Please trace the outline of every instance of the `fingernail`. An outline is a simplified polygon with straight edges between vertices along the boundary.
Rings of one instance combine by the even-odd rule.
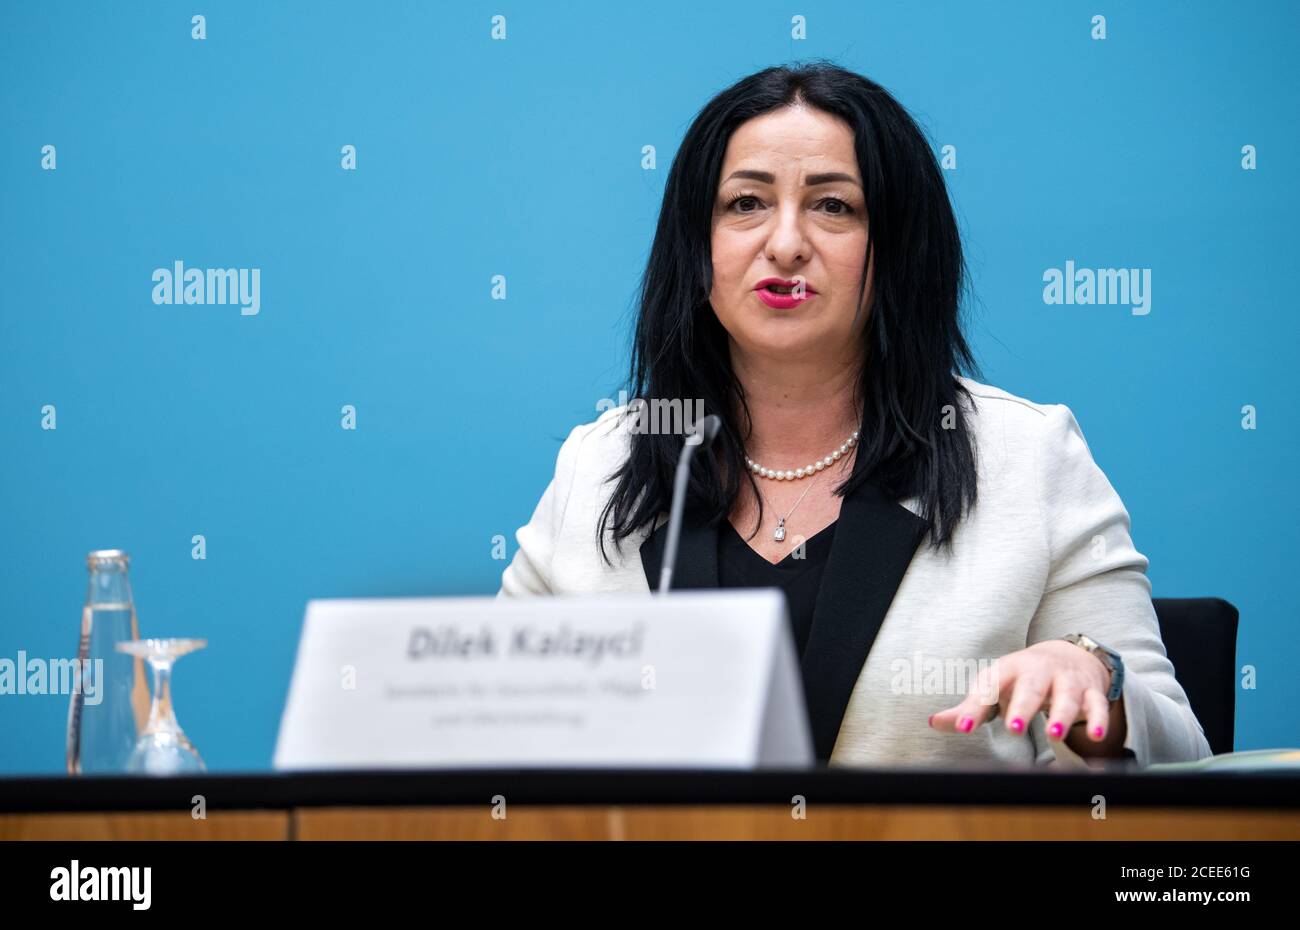
[[[973,718],[964,715],[959,722],[958,728],[961,732],[966,733],[970,732],[974,724]]]
[[[1024,726],[1024,722],[1022,718],[1016,717],[1010,721],[1009,725],[1011,730],[1017,733],[1023,732]]]
[[[928,726],[932,727],[933,725],[933,721],[934,715],[932,714],[928,717],[927,724]]]
[[[1058,721],[1051,724],[1049,728],[1049,733],[1051,737],[1060,739],[1064,731],[1064,725]]]
[[[1097,740],[1101,740],[1105,734],[1105,730],[1103,726],[1099,726],[1094,729],[1094,735]]]

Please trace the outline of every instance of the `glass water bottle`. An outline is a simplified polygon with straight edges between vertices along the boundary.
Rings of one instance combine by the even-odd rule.
[[[128,575],[129,557],[122,550],[100,550],[88,554],[89,586],[82,617],[75,686],[70,701],[67,735],[67,764],[69,774],[123,773],[141,731],[147,722],[150,701],[142,659],[117,650],[117,643],[139,640],[138,624]]]

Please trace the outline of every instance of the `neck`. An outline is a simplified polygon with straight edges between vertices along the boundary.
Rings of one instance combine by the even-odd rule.
[[[861,410],[856,396],[861,362],[859,356],[814,360],[801,359],[780,360],[769,357],[755,359],[737,351],[732,345],[732,366],[744,390],[750,420],[740,422],[741,435],[745,436],[747,426],[746,451],[751,458],[768,467],[793,469],[807,465],[838,448],[859,426]]]

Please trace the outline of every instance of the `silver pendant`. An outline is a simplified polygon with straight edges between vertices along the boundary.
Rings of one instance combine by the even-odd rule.
[[[777,526],[774,531],[774,540],[780,542],[784,540],[785,536],[785,518],[780,518]]]

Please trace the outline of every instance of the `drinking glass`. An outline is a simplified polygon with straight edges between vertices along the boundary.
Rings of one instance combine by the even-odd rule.
[[[153,695],[148,721],[127,761],[126,769],[129,773],[153,775],[169,775],[202,772],[205,766],[199,754],[180,728],[174,713],[171,692],[171,670],[177,658],[207,646],[206,639],[143,639],[118,643],[117,650],[143,659],[150,666],[153,676]]]

